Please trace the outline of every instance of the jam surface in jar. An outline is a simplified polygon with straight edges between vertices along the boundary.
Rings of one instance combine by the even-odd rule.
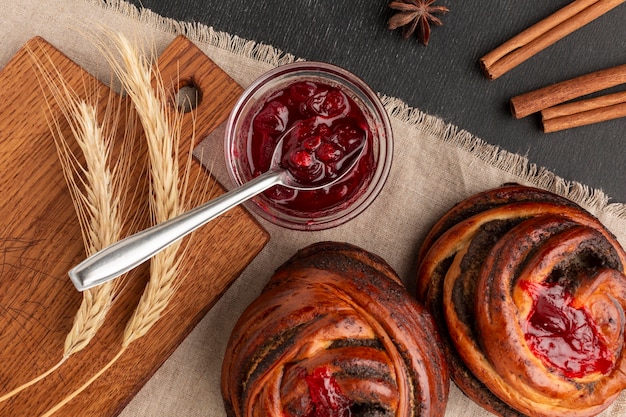
[[[534,302],[533,308],[528,318],[524,332],[526,341],[534,354],[547,364],[556,368],[562,372],[564,376],[571,378],[581,378],[595,372],[606,374],[611,371],[614,365],[614,357],[605,344],[594,320],[585,308],[575,309],[572,305],[572,297],[566,287],[556,284],[534,283],[525,281],[520,283],[525,291],[530,294]]]
[[[254,116],[248,134],[248,162],[253,176],[257,176],[268,170],[277,144],[284,132],[296,126],[284,139],[281,166],[292,174],[300,183],[312,185],[327,183],[338,176],[360,156],[354,167],[343,178],[333,185],[310,191],[300,191],[281,186],[275,186],[263,193],[271,204],[285,211],[299,214],[304,213],[312,217],[349,203],[369,184],[374,168],[374,157],[372,153],[372,136],[366,117],[354,101],[339,88],[321,82],[298,81],[283,88],[268,98]],[[361,154],[362,146],[366,150]]]

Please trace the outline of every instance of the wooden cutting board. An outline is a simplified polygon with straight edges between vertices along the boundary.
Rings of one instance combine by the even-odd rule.
[[[116,105],[108,100],[112,92],[40,37],[28,42],[0,73],[0,396],[37,376],[61,359],[64,342],[82,298],[70,282],[66,271],[85,257],[80,228],[58,159],[48,121],[58,120],[62,131],[69,136],[69,130],[48,90],[40,85],[33,57],[47,65],[53,64],[69,85],[81,95],[98,94],[100,109]],[[146,336],[134,343],[110,369],[56,414],[60,416],[116,416],[181,342],[267,242],[269,236],[243,208],[235,208],[195,233],[189,244],[180,285],[165,314]],[[119,351],[123,329],[147,281],[147,268],[144,264],[127,277],[103,327],[87,348],[69,358],[56,372],[0,405],[0,416],[39,416],[84,383]],[[174,93],[184,86],[195,86],[200,93],[195,115],[186,113],[181,136],[181,165],[185,162],[192,140],[202,140],[225,119],[241,91],[240,87],[187,39],[179,36],[160,56],[158,66],[164,82]],[[130,199],[125,212],[138,213],[145,225],[146,182],[140,171],[144,168],[145,152],[140,142],[135,146],[136,170],[130,183],[142,184],[139,198]],[[192,164],[192,178],[200,178],[196,186],[208,186],[214,196],[225,191],[195,160]],[[129,105],[123,98],[119,106]],[[191,139],[195,124],[195,139]]]

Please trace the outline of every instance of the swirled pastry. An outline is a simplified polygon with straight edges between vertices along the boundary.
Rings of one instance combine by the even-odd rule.
[[[417,287],[418,296],[432,313],[440,330],[454,381],[467,395],[488,410],[503,416],[593,416],[606,409],[626,386],[626,353],[624,349],[624,310],[626,303],[625,253],[616,239],[595,217],[568,200],[542,190],[516,185],[509,185],[473,196],[455,206],[438,221],[426,238],[419,256]]]
[[[449,377],[431,317],[408,293],[393,270],[379,257],[348,244],[325,242],[304,248],[278,269],[261,294],[243,313],[232,332],[224,359],[222,373],[222,394],[229,417],[270,416],[288,417],[327,416],[443,416],[449,390]]]

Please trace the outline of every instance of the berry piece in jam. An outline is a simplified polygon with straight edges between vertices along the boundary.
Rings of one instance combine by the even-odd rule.
[[[565,286],[557,284],[536,283],[525,281],[520,283],[523,290],[530,294],[534,302],[533,308],[529,316],[524,331],[526,340],[533,353],[548,365],[556,368],[569,378],[581,378],[595,372],[606,374],[612,370],[615,359],[603,341],[596,324],[586,308],[576,309],[571,305],[573,298]]]
[[[330,163],[335,162],[343,158],[344,154],[343,150],[338,147],[332,143],[326,142],[320,146],[316,151],[316,155],[318,159],[325,163]]]
[[[253,124],[256,132],[273,134],[282,132],[285,130],[289,116],[289,111],[287,107],[278,101],[271,101],[265,105],[264,109],[255,117]]]
[[[309,99],[307,107],[316,115],[328,117],[337,117],[346,111],[348,106],[347,100],[348,100],[344,93],[336,89],[326,89],[317,92]]]
[[[351,152],[358,148],[363,142],[365,140],[364,135],[367,130],[367,126],[357,126],[353,124],[342,124],[340,123],[335,126],[334,133],[336,136],[336,142],[347,152]]]
[[[317,89],[317,85],[312,82],[308,82],[299,82],[292,85],[289,89],[289,94],[293,100],[297,103],[301,102],[305,102],[314,95]]]
[[[321,146],[322,142],[322,141],[320,136],[313,136],[308,138],[303,141],[303,148],[310,152],[314,152]]]

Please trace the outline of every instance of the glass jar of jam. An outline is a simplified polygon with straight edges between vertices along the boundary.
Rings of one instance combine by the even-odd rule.
[[[260,77],[245,90],[232,111],[226,127],[225,152],[228,172],[236,187],[268,170],[275,149],[281,137],[286,132],[283,148],[287,150],[281,159],[281,167],[298,176],[299,181],[314,184],[342,173],[342,167],[352,165],[355,157],[359,159],[350,171],[337,182],[329,186],[310,191],[293,190],[283,186],[275,186],[246,203],[247,207],[267,220],[282,226],[299,230],[321,230],[339,225],[357,216],[373,201],[382,189],[391,167],[393,142],[389,118],[377,95],[362,81],[350,72],[330,64],[315,62],[299,62],[278,67]]]

